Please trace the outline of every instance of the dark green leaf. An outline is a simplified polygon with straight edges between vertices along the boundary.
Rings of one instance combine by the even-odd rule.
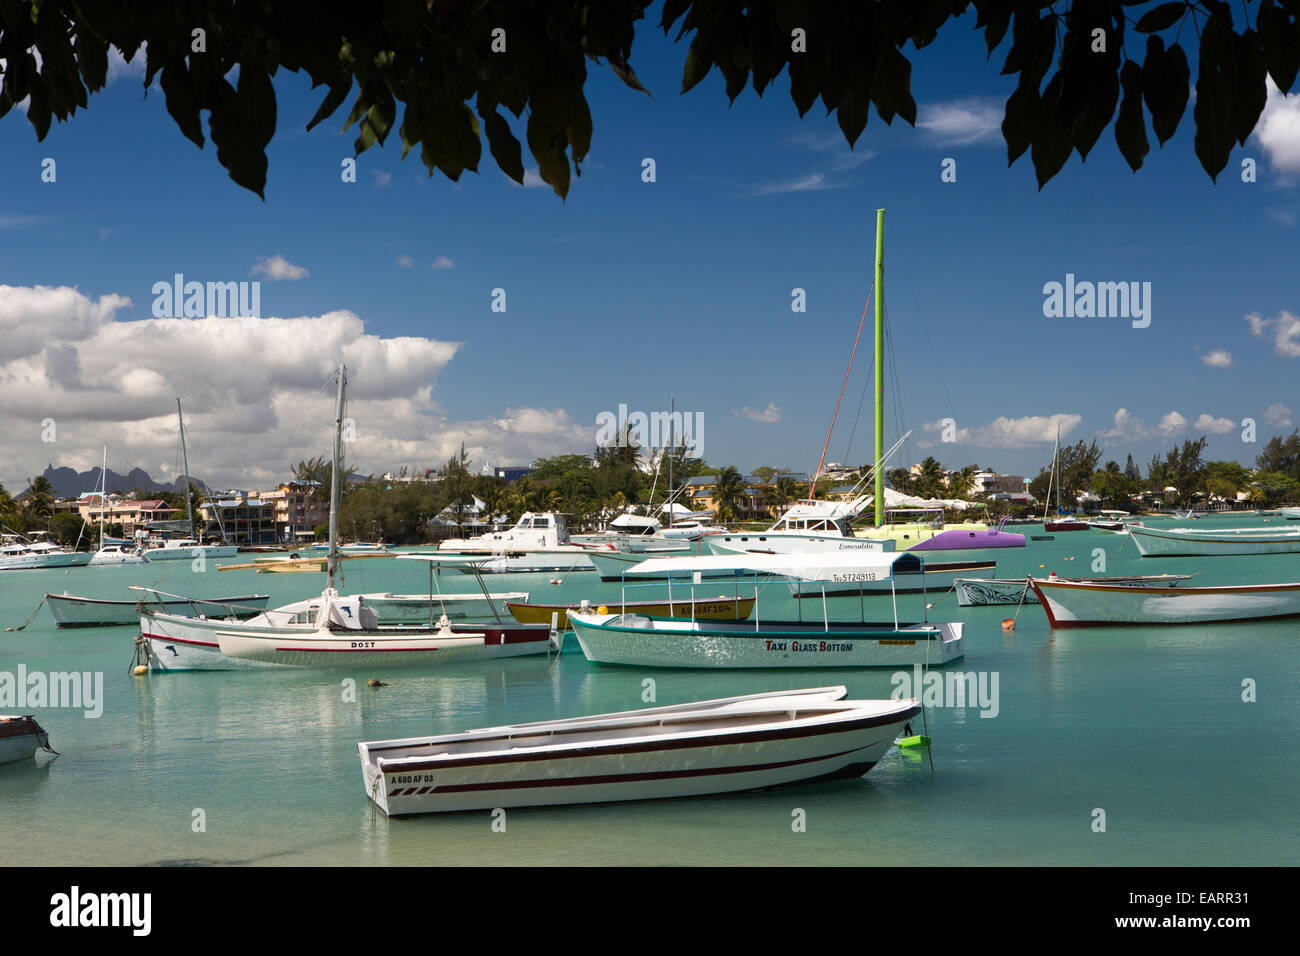
[[[205,145],[198,108],[195,102],[189,74],[184,60],[176,55],[160,72],[160,84],[163,91],[168,112],[186,137],[201,149]]]
[[[1140,168],[1149,149],[1142,107],[1142,82],[1145,75],[1133,59],[1124,64],[1120,74],[1120,83],[1123,89],[1123,98],[1120,105],[1118,118],[1115,125],[1115,140],[1122,154],[1134,172]]]
[[[1258,33],[1250,29],[1232,37],[1233,73],[1235,81],[1233,116],[1235,134],[1239,143],[1244,145],[1254,128],[1265,106],[1267,95],[1266,77],[1267,71]]]
[[[916,104],[910,92],[910,82],[911,64],[897,48],[891,46],[883,50],[877,63],[874,80],[871,85],[871,97],[881,118],[889,125],[895,115],[901,115],[910,125],[915,125],[916,115]]]
[[[1184,2],[1166,2],[1146,12],[1137,22],[1134,28],[1137,32],[1146,33],[1154,33],[1168,29],[1178,22],[1187,11],[1188,7]]]
[[[521,145],[511,131],[507,122],[500,114],[494,110],[485,116],[485,130],[491,153],[500,168],[516,182],[522,184],[524,176]]]
[[[1001,128],[1008,151],[1008,165],[1013,164],[1028,148],[1031,141],[1039,100],[1037,91],[1021,86],[1016,89],[1007,101],[1003,122]]]
[[[1257,26],[1268,71],[1281,91],[1285,93],[1290,91],[1300,70],[1300,32],[1289,20],[1286,14],[1277,8],[1271,0],[1263,0],[1257,19]]]
[[[1190,94],[1190,72],[1185,52],[1177,43],[1166,50],[1159,36],[1150,36],[1147,43],[1147,55],[1142,70],[1141,86],[1145,102],[1152,118],[1152,127],[1160,144],[1164,144],[1175,132],[1185,111]]]
[[[1211,17],[1202,29],[1199,51],[1199,69],[1196,90],[1197,96],[1194,112],[1196,128],[1194,149],[1204,168],[1214,181],[1227,163],[1235,140],[1232,96],[1234,87],[1230,74],[1232,54],[1230,43],[1231,29],[1219,18]]]

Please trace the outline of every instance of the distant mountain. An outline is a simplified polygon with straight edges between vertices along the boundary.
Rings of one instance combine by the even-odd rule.
[[[69,467],[54,467],[51,463],[44,472],[44,477],[49,481],[58,497],[73,498],[84,492],[94,492],[100,490],[101,470],[98,466],[81,473]],[[178,476],[170,483],[155,482],[144,469],[134,468],[124,475],[117,473],[111,469],[107,469],[107,492],[128,493],[137,489],[145,493],[166,492],[182,493],[184,485],[184,476]],[[201,480],[191,476],[191,481],[203,488]]]

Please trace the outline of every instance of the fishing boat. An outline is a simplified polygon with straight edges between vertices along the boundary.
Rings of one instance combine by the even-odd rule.
[[[358,743],[365,795],[390,817],[411,814],[703,796],[812,781],[855,778],[867,773],[891,748],[900,730],[922,709],[917,700],[847,700],[844,686],[749,695],[584,717],[505,726],[444,735]]]
[[[1243,528],[1207,530],[1175,528],[1157,528],[1138,524],[1127,527],[1129,535],[1143,557],[1192,556],[1230,556],[1293,553],[1300,552],[1300,529],[1280,528]]]
[[[1038,596],[1031,588],[1027,577],[1015,579],[960,578],[953,581],[959,607],[1030,604],[1038,603]],[[1125,587],[1146,587],[1150,588],[1175,587],[1182,582],[1190,579],[1192,575],[1166,575],[1089,577],[1062,577],[1050,576],[1048,580],[1055,581],[1097,583]]]
[[[622,612],[661,617],[684,617],[708,620],[746,620],[752,612],[755,601],[751,598],[721,595],[714,598],[683,599],[679,600],[666,599],[636,602],[600,602]],[[510,602],[505,606],[519,623],[549,624],[554,615],[561,628],[570,628],[568,613],[589,613],[593,608],[590,602],[585,600],[579,604],[533,604]]]
[[[1132,625],[1199,624],[1264,620],[1300,616],[1300,583],[1183,588],[1124,587],[1104,584],[1031,578],[1031,584],[1046,612],[1050,626],[1056,628]]]
[[[587,659],[597,663],[657,667],[745,668],[943,665],[964,655],[961,623],[900,622],[895,599],[892,621],[831,622],[824,597],[820,621],[762,621],[757,610],[761,578],[782,577],[809,584],[808,591],[824,582],[829,586],[892,581],[896,562],[924,562],[921,556],[908,553],[858,552],[845,554],[709,556],[653,559],[629,570],[629,575],[686,575],[694,599],[696,573],[730,569],[735,575],[752,574],[756,604],[753,623],[652,617],[639,614],[609,613],[569,613],[570,623]]]
[[[249,617],[264,609],[269,595],[253,595],[207,599],[197,599],[173,595],[147,588],[134,588],[144,593],[134,600],[116,600],[93,598],[72,595],[47,593],[45,599],[57,626],[61,628],[111,626],[136,624],[139,619],[139,604],[144,600],[169,613],[190,617]]]
[[[47,734],[32,715],[0,715],[0,765],[32,759],[38,750],[55,753],[50,747]]]

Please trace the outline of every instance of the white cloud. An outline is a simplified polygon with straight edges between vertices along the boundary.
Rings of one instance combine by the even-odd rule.
[[[1291,427],[1293,423],[1291,416],[1293,414],[1291,409],[1283,404],[1279,403],[1274,403],[1267,408],[1264,414],[1264,419],[1267,424],[1279,427]]]
[[[1178,412],[1172,411],[1163,416],[1156,428],[1155,432],[1161,436],[1170,437],[1181,433],[1187,428],[1188,420]]]
[[[1285,174],[1300,174],[1300,94],[1284,95],[1270,77],[1266,77],[1267,95],[1265,107],[1254,130],[1254,134],[1267,156],[1272,167]]]
[[[397,260],[397,264],[403,268],[411,268],[414,264],[414,259],[408,255],[402,255]]]
[[[595,425],[578,425],[564,409],[508,408],[500,415],[472,421],[448,420],[432,396],[437,377],[459,351],[460,343],[413,336],[387,338],[367,332],[360,316],[345,310],[297,318],[130,319],[119,315],[131,302],[117,294],[91,298],[70,287],[0,287],[0,477],[11,490],[52,462],[85,469],[99,462],[103,441],[117,470],[174,461],[176,444],[175,397],[183,397],[191,469],[215,486],[256,488],[284,479],[294,461],[329,453],[334,389],[325,383],[339,361],[349,366],[349,416],[356,420],[356,440],[348,454],[359,471],[379,473],[406,464],[422,467],[438,466],[458,450],[462,440],[475,462],[528,463],[543,454],[590,450],[595,444]],[[42,419],[56,421],[57,445],[39,442]],[[153,477],[172,479],[174,463]]]
[[[857,167],[873,159],[878,153],[868,149],[851,147],[842,133],[836,132],[820,136],[803,130],[785,141],[787,145],[825,154],[833,169],[839,171]]]
[[[1271,334],[1273,338],[1274,351],[1281,356],[1291,358],[1300,357],[1300,318],[1283,309],[1276,317],[1266,319],[1257,313],[1248,314],[1245,318],[1250,325],[1252,336],[1265,337]]]
[[[1226,350],[1218,349],[1201,356],[1201,359],[1204,364],[1215,367],[1231,367],[1232,363],[1232,354]]]
[[[758,196],[828,189],[838,187],[826,181],[824,173],[817,172],[793,180],[776,183],[764,184],[756,187],[749,193],[753,196]]]
[[[522,186],[528,188],[543,187],[548,186],[540,176],[539,170],[535,168],[525,168]],[[513,184],[515,180],[507,180]]]
[[[781,410],[775,403],[770,402],[763,411],[756,411],[745,405],[739,410],[733,410],[733,415],[747,418],[754,421],[772,423],[781,420]]]
[[[372,170],[372,174],[374,178],[374,185],[377,187],[386,187],[392,184],[392,174],[388,172],[380,170]]]
[[[261,274],[272,280],[297,280],[309,276],[308,270],[303,267],[297,266],[289,262],[281,255],[277,255],[270,257],[260,257],[250,274],[255,275]]]
[[[957,428],[955,438],[956,442],[991,448],[1016,448],[1055,442],[1058,423],[1063,439],[1082,422],[1082,415],[1059,413],[1051,416],[1028,416],[1020,418],[999,417],[985,426],[974,428]],[[943,420],[924,424],[923,429],[927,431],[942,431],[944,424]]]
[[[138,50],[132,55],[132,60],[128,63],[116,47],[110,46],[108,50],[108,65],[106,77],[106,86],[112,84],[118,79],[124,77],[136,77],[143,78],[146,70],[147,44],[142,44]],[[159,85],[156,77],[154,86]]]
[[[1237,427],[1234,421],[1224,418],[1216,418],[1203,412],[1196,420],[1193,426],[1193,430],[1208,434],[1224,434],[1234,431]]]
[[[974,97],[942,103],[920,105],[918,109],[917,127],[927,133],[934,145],[957,146],[999,142],[1002,117],[1002,108],[997,99],[988,97]]]
[[[439,256],[430,264],[429,269],[434,270],[443,270],[456,268],[454,264],[447,256]]]

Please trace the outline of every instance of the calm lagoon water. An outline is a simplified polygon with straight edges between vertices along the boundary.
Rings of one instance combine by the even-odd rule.
[[[1050,632],[1038,605],[1023,606],[1014,632],[1000,630],[1015,607],[959,609],[948,593],[929,596],[932,619],[966,621],[966,659],[957,669],[998,675],[998,714],[987,719],[976,709],[929,708],[934,763],[893,751],[863,779],[701,799],[508,811],[506,832],[495,832],[486,813],[388,820],[365,800],[355,745],[362,741],[640,707],[644,678],[654,678],[659,704],[787,688],[845,683],[854,697],[889,697],[891,671],[831,670],[701,672],[589,666],[572,638],[554,665],[544,656],[380,673],[389,687],[366,688],[367,671],[303,670],[158,674],[139,679],[129,673],[135,628],[57,630],[46,609],[22,632],[0,634],[0,669],[103,671],[103,716],[91,720],[74,710],[35,710],[61,756],[44,766],[0,766],[0,865],[215,864],[302,865],[763,864],[910,864],[1177,865],[1293,864],[1300,855],[1300,623]],[[0,573],[0,625],[19,625],[46,591],[121,598],[130,583],[199,596],[270,593],[272,606],[320,592],[324,575],[191,572],[187,562],[136,567]],[[1127,538],[1090,530],[995,553],[999,576],[1090,574],[1094,548],[1107,553],[1106,574],[1198,571],[1194,585],[1300,580],[1300,555],[1206,559],[1141,559]],[[529,590],[534,600],[614,599],[620,591],[587,571],[552,587],[549,575],[490,576],[493,590]],[[346,564],[345,591],[424,592],[428,575],[408,562],[368,560]],[[760,595],[764,616],[795,615],[785,586],[773,584]],[[474,590],[473,577],[444,574],[446,590]],[[899,610],[920,615],[922,598],[904,595]],[[887,616],[889,598],[871,598],[867,612]],[[357,680],[357,701],[344,702],[344,677]],[[1242,702],[1242,682],[1255,680],[1257,702]],[[1106,832],[1092,832],[1094,808],[1106,811]],[[840,599],[840,617],[857,615],[857,599]],[[796,808],[807,815],[804,833],[791,829]],[[204,812],[206,831],[192,829],[196,807]],[[713,581],[700,594],[723,590]]]

